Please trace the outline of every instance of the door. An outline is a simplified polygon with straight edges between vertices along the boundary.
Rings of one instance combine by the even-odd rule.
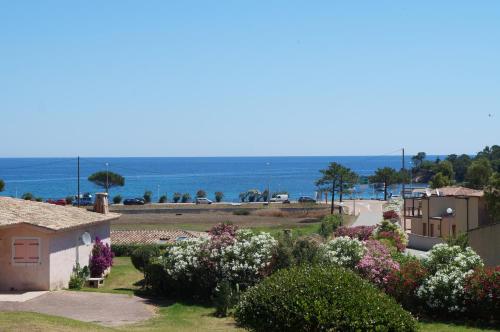
[[[434,224],[430,224],[430,236],[433,237],[434,237]]]
[[[427,236],[427,225],[426,223],[422,223],[423,229],[423,233],[422,231],[423,236]]]

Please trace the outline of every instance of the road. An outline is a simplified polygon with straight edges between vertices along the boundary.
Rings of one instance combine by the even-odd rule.
[[[372,226],[377,224],[381,222],[383,217],[382,208],[384,201],[372,200],[356,200],[355,204],[356,206],[355,212],[358,217],[352,226]],[[350,212],[354,211],[354,201],[350,200],[344,200],[344,206],[348,207]]]

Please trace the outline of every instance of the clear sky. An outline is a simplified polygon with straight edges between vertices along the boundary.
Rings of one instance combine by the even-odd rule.
[[[500,144],[500,1],[243,1],[0,1],[0,156],[230,156],[273,155],[375,155],[405,147],[409,153],[425,151],[430,154],[475,153],[486,145]]]

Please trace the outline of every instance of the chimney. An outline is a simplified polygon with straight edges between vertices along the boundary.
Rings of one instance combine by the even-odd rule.
[[[108,194],[106,193],[96,193],[95,195],[94,212],[105,214],[109,213],[108,198]]]

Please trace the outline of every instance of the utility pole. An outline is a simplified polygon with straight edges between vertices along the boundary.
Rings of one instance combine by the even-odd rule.
[[[80,207],[80,158],[78,155],[77,160],[77,206]]]
[[[404,178],[403,179],[402,189],[403,207],[403,226],[405,233],[406,231],[406,210],[405,183],[406,179],[405,160],[405,151],[403,147],[402,150],[402,170]]]
[[[108,193],[109,184],[109,180],[108,173],[109,173],[108,169],[109,163],[107,162],[105,163],[106,167],[106,193]]]

